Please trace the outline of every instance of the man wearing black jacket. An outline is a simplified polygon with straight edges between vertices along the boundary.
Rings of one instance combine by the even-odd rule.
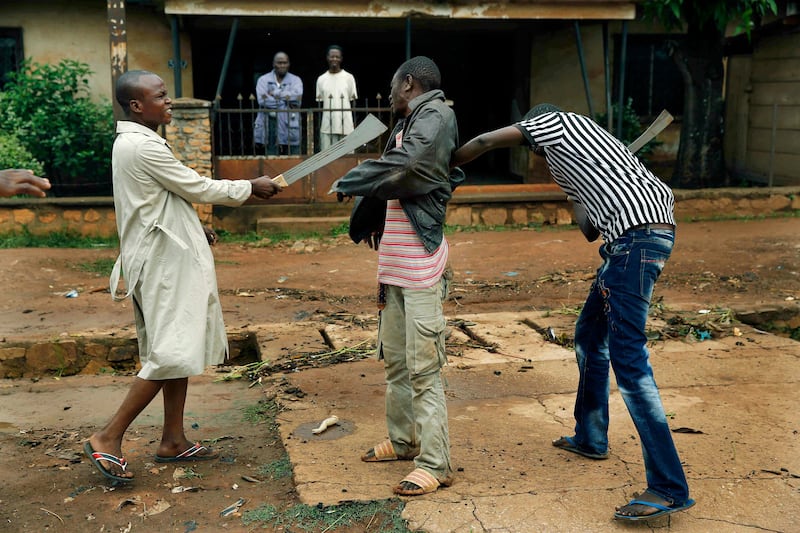
[[[446,209],[453,190],[464,178],[460,168],[450,172],[450,160],[458,145],[456,117],[445,101],[439,70],[431,59],[420,56],[407,61],[396,71],[391,84],[390,106],[399,120],[380,159],[365,161],[333,184],[332,192],[358,197],[351,219],[350,236],[357,242],[365,241],[379,251],[378,270],[380,318],[377,355],[384,360],[386,380],[386,416],[389,438],[367,451],[360,459],[367,462],[413,459],[416,468],[393,488],[395,493],[408,496],[429,493],[452,483],[447,413],[440,370],[446,361],[444,346],[445,320],[441,304],[447,292],[445,274],[448,257],[448,245],[443,233]]]

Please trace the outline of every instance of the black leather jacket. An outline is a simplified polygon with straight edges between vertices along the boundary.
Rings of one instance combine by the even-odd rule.
[[[333,184],[331,191],[358,197],[351,215],[350,236],[357,243],[363,241],[370,233],[383,231],[387,199],[399,199],[403,209],[428,252],[432,253],[441,245],[447,204],[455,187],[464,181],[464,174],[458,167],[451,172],[449,165],[452,154],[458,146],[458,132],[455,114],[445,103],[444,93],[440,90],[433,90],[420,95],[409,102],[410,114],[396,125],[381,157],[376,160],[367,160],[354,168]],[[397,146],[396,137],[402,131],[402,146]]]

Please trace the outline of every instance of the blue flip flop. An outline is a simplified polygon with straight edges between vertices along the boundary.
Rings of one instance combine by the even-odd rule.
[[[640,505],[658,509],[658,511],[654,513],[643,515],[628,515],[620,514],[618,510],[613,517],[618,520],[634,521],[645,520],[661,517],[673,513],[688,509],[695,505],[695,500],[689,499],[685,502],[681,504],[666,505],[637,499],[632,499],[625,507],[633,505]],[[651,494],[662,499],[659,495]]]
[[[121,483],[129,483],[133,481],[133,478],[117,476],[103,466],[99,461],[103,460],[119,466],[125,473],[128,463],[124,458],[101,452],[96,452],[93,448],[88,440],[84,444],[83,448],[85,453],[97,470],[105,477],[113,481],[114,484]]]
[[[558,439],[552,441],[552,445],[560,449],[581,455],[585,457],[597,460],[603,460],[608,458],[608,453],[603,454],[591,452],[578,447],[570,437],[563,436]]]

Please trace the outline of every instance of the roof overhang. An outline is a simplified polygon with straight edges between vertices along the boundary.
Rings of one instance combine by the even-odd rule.
[[[564,0],[507,0],[487,1],[471,0],[437,1],[392,1],[346,0],[329,1],[313,0],[283,0],[267,2],[263,0],[165,0],[165,13],[173,15],[255,16],[284,17],[340,17],[403,18],[410,16],[461,19],[496,19],[519,20],[523,19],[610,20],[633,20],[636,15],[636,2],[629,0],[584,0],[580,1]]]

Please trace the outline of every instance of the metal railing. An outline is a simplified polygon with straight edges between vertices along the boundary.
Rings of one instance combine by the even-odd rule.
[[[253,94],[246,100],[239,94],[236,107],[225,107],[220,98],[216,101],[212,112],[213,142],[214,156],[231,158],[252,157],[293,157],[310,155],[319,151],[320,141],[320,128],[323,118],[323,113],[331,113],[335,116],[344,116],[338,113],[352,113],[354,127],[369,114],[373,114],[389,127],[388,131],[363,147],[358,152],[380,153],[394,125],[394,121],[389,107],[383,107],[379,94],[374,107],[367,99],[349,109],[341,108],[310,108],[268,109],[259,107]],[[263,142],[257,142],[256,134],[257,120],[264,131]],[[284,134],[287,127],[295,128],[295,133],[287,138]],[[297,144],[287,144],[293,140]],[[280,141],[288,142],[282,146]]]

